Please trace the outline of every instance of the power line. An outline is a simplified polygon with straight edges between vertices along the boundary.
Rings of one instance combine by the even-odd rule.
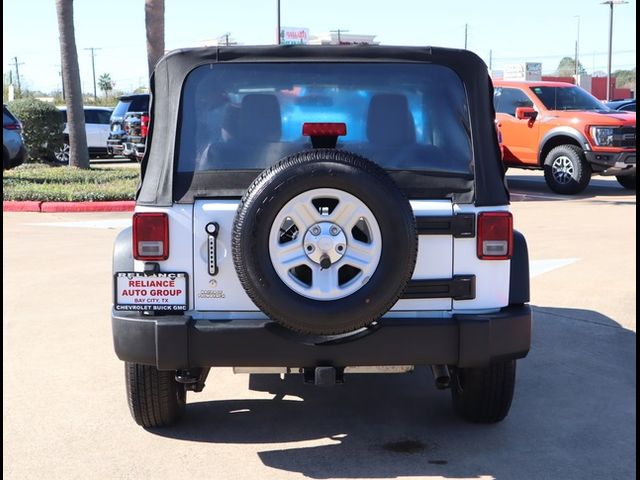
[[[97,94],[96,81],[95,68],[95,64],[94,59],[95,55],[94,51],[97,50],[101,50],[101,48],[90,47],[88,48],[83,49],[86,50],[90,50],[91,52],[92,71],[93,75],[93,79],[94,101],[98,102],[97,101]]]

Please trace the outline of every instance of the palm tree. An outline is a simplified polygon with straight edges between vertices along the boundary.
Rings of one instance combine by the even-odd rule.
[[[56,0],[56,6],[61,56],[63,82],[66,96],[67,118],[70,151],[69,156],[69,165],[86,169],[90,167],[85,125],[82,94],[73,19],[73,0]]]
[[[114,89],[113,88],[113,82],[111,78],[109,73],[103,73],[98,79],[98,85],[99,89],[103,91],[105,95],[105,99],[107,97],[109,92]]]
[[[165,4],[164,0],[145,0],[145,22],[147,42],[147,46],[148,66],[149,75],[150,77],[155,66],[158,61],[164,54],[164,20]]]

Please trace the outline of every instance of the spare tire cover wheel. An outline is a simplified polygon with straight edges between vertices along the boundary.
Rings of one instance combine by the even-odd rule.
[[[249,188],[242,200],[235,217],[232,243],[233,259],[241,284],[256,306],[271,318],[289,329],[305,333],[328,335],[353,331],[374,322],[395,304],[413,273],[417,254],[417,239],[414,214],[408,201],[384,170],[362,157],[341,150],[319,149],[299,153],[286,158],[260,175]]]

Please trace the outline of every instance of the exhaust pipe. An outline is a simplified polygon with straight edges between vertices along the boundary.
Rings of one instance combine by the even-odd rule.
[[[450,380],[451,380],[448,368],[446,365],[431,365],[431,369],[434,379],[436,388],[440,390],[447,389],[450,385]]]

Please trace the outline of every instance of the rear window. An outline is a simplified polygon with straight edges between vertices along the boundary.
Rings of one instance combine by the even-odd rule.
[[[188,77],[183,90],[179,153],[177,171],[182,172],[216,170],[262,169],[276,163],[285,156],[311,147],[310,139],[302,136],[302,125],[306,122],[341,122],[347,125],[347,135],[339,138],[337,147],[360,154],[388,169],[441,171],[466,174],[470,172],[471,146],[468,108],[464,87],[459,77],[450,68],[432,64],[386,63],[255,63],[251,64],[217,64],[198,67]]]
[[[534,94],[540,99],[547,109],[552,110],[559,110],[570,111],[568,110],[583,111],[587,110],[596,111],[607,110],[607,108],[598,100],[590,94],[581,88],[576,86],[561,87],[543,86],[530,87]]]
[[[134,97],[131,101],[129,108],[129,111],[134,112],[147,112],[149,108],[149,96],[142,96],[140,97]]]
[[[111,116],[114,117],[123,117],[129,109],[129,105],[131,104],[131,100],[120,100],[116,106]]]
[[[18,122],[14,116],[4,107],[3,108],[3,125],[13,124]]]

